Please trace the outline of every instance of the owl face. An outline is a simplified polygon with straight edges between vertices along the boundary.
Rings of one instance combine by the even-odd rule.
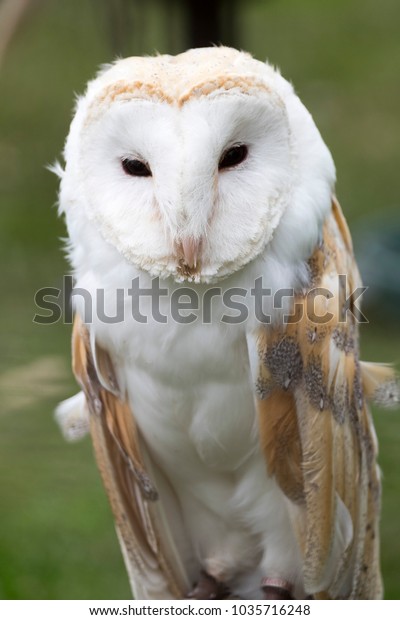
[[[72,243],[77,242],[83,227],[93,229],[128,262],[153,276],[172,277],[178,281],[215,282],[237,271],[269,248],[283,218],[289,219],[296,203],[303,215],[305,201],[309,199],[310,217],[314,217],[313,203],[321,199],[316,216],[329,204],[333,173],[330,157],[311,119],[287,83],[270,67],[252,59],[247,55],[224,47],[191,51],[176,57],[134,58],[118,61],[90,83],[86,95],[79,102],[65,151],[66,167],[61,190],[61,207],[66,212]],[[292,229],[300,217],[298,213],[288,228]],[[312,176],[318,183],[307,183]]]

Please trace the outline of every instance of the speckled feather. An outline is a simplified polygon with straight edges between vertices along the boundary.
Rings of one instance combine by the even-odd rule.
[[[321,598],[381,598],[382,592],[376,532],[379,526],[380,484],[379,468],[376,463],[377,449],[370,413],[365,400],[364,391],[371,397],[389,393],[384,404],[390,404],[398,393],[392,370],[389,366],[359,363],[357,329],[353,314],[347,313],[347,322],[339,322],[341,315],[339,290],[331,299],[319,297],[317,315],[332,312],[332,319],[322,324],[310,323],[307,319],[273,330],[264,330],[259,334],[260,367],[258,384],[269,388],[260,393],[259,408],[260,432],[269,471],[275,475],[282,489],[290,500],[301,505],[294,518],[299,521],[295,526],[304,557],[304,574],[306,590]],[[340,274],[347,274],[349,290],[353,290],[361,283],[353,255],[350,236],[338,203],[334,200],[331,214],[324,225],[323,241],[309,260],[313,286],[333,289],[329,284]],[[339,536],[337,531],[338,505],[340,505],[341,519],[349,525],[348,541],[335,541]],[[336,545],[341,544],[340,562],[332,565],[332,556]],[[306,313],[307,295],[306,291],[295,301]]]

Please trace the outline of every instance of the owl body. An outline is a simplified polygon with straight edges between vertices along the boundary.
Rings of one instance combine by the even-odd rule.
[[[364,395],[373,396],[380,383],[392,384],[391,371],[358,362],[357,326],[352,315],[344,325],[340,318],[346,299],[359,281],[346,225],[334,195],[335,173],[332,158],[311,118],[291,87],[273,68],[233,49],[215,48],[190,51],[179,56],[121,60],[103,70],[79,101],[65,149],[66,168],[61,174],[60,205],[68,224],[70,257],[76,278],[74,348],[74,371],[85,394],[96,455],[111,503],[132,587],[137,598],[181,598],[198,580],[197,598],[225,596],[228,590],[241,598],[303,597],[376,598],[382,595],[376,531],[379,514],[379,480],[374,432]],[[191,307],[177,313],[177,298],[187,294]],[[238,321],[237,306],[225,302],[237,294],[245,311]],[[155,309],[152,288],[156,279],[162,290]],[[330,291],[328,295],[309,297],[314,289]],[[295,321],[286,320],[296,308],[300,313]],[[68,406],[64,411],[64,425],[68,425]],[[346,283],[337,278],[347,273]],[[92,302],[88,313],[87,292]]]
[[[119,386],[125,386],[129,401],[151,460],[170,482],[173,496],[169,498],[169,511],[180,518],[171,520],[176,540],[181,541],[183,530],[188,541],[181,552],[186,559],[190,583],[194,583],[201,569],[230,585],[241,598],[255,598],[259,596],[261,579],[265,573],[291,580],[299,599],[304,597],[299,549],[291,528],[285,497],[274,480],[268,474],[259,444],[253,379],[249,358],[251,354],[253,369],[257,364],[255,349],[250,354],[253,327],[252,320],[235,326],[220,321],[227,309],[222,307],[221,299],[214,300],[214,320],[208,324],[202,323],[201,310],[195,324],[176,324],[171,316],[168,301],[172,292],[181,287],[172,282],[165,304],[160,306],[160,312],[168,318],[169,329],[157,322],[139,325],[132,321],[129,329],[125,323],[122,335],[100,326],[95,331],[98,340],[112,355],[113,360],[122,359],[116,366]],[[158,480],[157,489],[161,497],[167,492]],[[142,278],[143,289],[150,284],[150,278]],[[202,294],[210,287],[203,286]]]

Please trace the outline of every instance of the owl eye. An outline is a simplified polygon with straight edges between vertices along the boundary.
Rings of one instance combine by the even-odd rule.
[[[143,177],[147,177],[152,176],[152,174],[148,164],[138,159],[134,159],[124,158],[121,162],[123,170],[128,174],[132,176]]]
[[[219,162],[219,170],[227,168],[235,167],[241,163],[246,159],[248,152],[248,148],[244,145],[236,145],[226,150]]]

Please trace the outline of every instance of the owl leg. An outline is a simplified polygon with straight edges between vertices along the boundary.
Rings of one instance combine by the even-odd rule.
[[[227,598],[229,594],[229,588],[224,583],[220,582],[205,571],[201,571],[201,574],[199,580],[192,590],[187,594],[187,598],[191,599],[206,600],[219,600]]]
[[[293,591],[293,585],[289,582],[283,579],[277,578],[264,578],[261,585],[263,593],[263,598],[266,600],[293,600],[292,589]]]

